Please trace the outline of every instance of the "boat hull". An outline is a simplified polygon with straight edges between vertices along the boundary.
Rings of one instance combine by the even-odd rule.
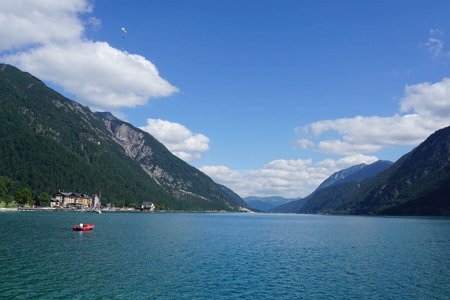
[[[75,231],[91,231],[94,227],[94,225],[92,224],[84,224],[81,228],[79,225],[75,225],[71,228]]]

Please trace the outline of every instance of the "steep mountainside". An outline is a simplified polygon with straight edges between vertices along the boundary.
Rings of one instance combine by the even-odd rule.
[[[324,200],[331,205],[335,205],[339,202],[331,200],[341,196],[341,194],[350,192],[352,188],[358,186],[359,182],[363,180],[374,176],[389,168],[392,164],[392,162],[379,160],[369,165],[365,164],[359,164],[337,172],[328,177],[314,192],[301,200],[294,201],[278,207],[273,208],[270,212],[293,213],[313,213],[318,207],[322,207]],[[314,209],[309,208],[314,205]]]
[[[317,189],[320,189],[328,187],[339,183],[342,182],[359,171],[366,165],[364,164],[360,164],[344,169],[334,173],[325,180],[319,185]]]
[[[274,213],[299,213],[300,211],[308,200],[311,195],[308,196],[304,198],[300,198],[296,200],[277,206],[269,210],[269,212]]]
[[[249,196],[244,198],[245,202],[252,208],[263,212],[267,212],[271,210],[273,208],[287,203],[298,199],[280,197],[280,196],[263,197]]]
[[[249,208],[248,204],[237,194],[233,191],[227,187],[223,185],[218,184],[219,186],[222,190],[227,196],[229,200],[233,202],[234,204],[240,206],[238,207],[242,207]]]
[[[389,161],[379,160],[369,165],[365,164],[361,164],[357,165],[351,167],[337,172],[333,174],[322,183],[321,183],[317,189],[325,188],[333,185],[340,184],[347,182],[357,181],[361,181],[367,178],[373,177],[391,166],[393,163]]]
[[[106,113],[92,113],[88,108],[66,98],[49,88],[35,77],[12,66],[0,64],[0,176],[6,176],[32,188],[36,194],[43,191],[51,193],[59,190],[84,192],[88,193],[101,192],[104,203],[109,202],[119,205],[138,205],[143,201],[153,201],[161,207],[172,209],[215,210],[236,210],[243,202],[241,198],[232,197],[206,175],[175,156],[149,134]]]
[[[339,185],[337,189],[327,188],[320,191],[304,205],[300,212],[309,213],[356,214],[384,214],[407,215],[450,215],[450,126],[438,131],[433,134],[411,152],[405,155],[389,168],[378,175],[360,182],[352,182]]]
[[[349,211],[345,211],[341,210],[337,212],[338,208],[344,207],[347,202],[350,201],[352,195],[360,188],[361,184],[360,182],[348,182],[339,184],[320,189],[318,189],[307,197],[306,196],[307,201],[300,207],[295,207],[295,213],[315,213],[332,214],[336,213],[341,214],[352,213]]]

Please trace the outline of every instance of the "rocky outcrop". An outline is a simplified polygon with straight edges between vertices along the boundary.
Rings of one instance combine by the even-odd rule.
[[[218,199],[226,199],[224,209],[233,210],[246,205],[239,196],[226,191],[221,187],[215,183],[207,176],[175,156],[160,143],[147,133],[131,125],[116,118],[111,113],[96,113],[103,121],[115,142],[121,146],[127,156],[139,163],[143,171],[159,186],[174,197],[182,201],[214,203],[217,203]],[[160,153],[164,153],[163,157]]]
[[[114,125],[110,120],[105,120],[105,124],[111,132],[114,139],[118,144],[122,146],[128,156],[140,162],[144,158],[151,157],[152,153],[152,150],[149,146],[145,145],[144,134],[133,129],[125,124]]]

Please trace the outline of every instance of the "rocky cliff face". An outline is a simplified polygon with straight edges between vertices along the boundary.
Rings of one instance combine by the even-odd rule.
[[[119,124],[114,116],[108,113],[103,113],[104,118],[103,119],[107,129],[109,130],[113,138],[125,151],[126,155],[135,160],[140,161],[144,158],[152,156],[152,151],[150,147],[145,144],[144,133],[134,130],[129,126],[124,123],[123,124]]]
[[[229,210],[247,206],[240,197],[232,197],[216,184],[208,177],[169,152],[164,146],[147,133],[131,125],[116,118],[111,113],[96,113],[103,121],[115,142],[121,146],[128,157],[138,162],[144,172],[163,189],[174,197],[182,201],[196,202],[217,203],[219,198],[226,199],[224,209]]]
[[[145,172],[160,186],[164,186],[170,189],[186,189],[190,184],[182,181],[176,182],[173,177],[160,166],[151,163],[153,153],[151,147],[145,144],[145,137],[144,133],[138,130],[133,127],[121,122],[109,113],[106,112],[104,120],[106,127],[110,131],[113,138],[124,150],[127,156],[137,161]]]

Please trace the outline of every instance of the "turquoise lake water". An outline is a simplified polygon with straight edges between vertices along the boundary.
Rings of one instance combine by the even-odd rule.
[[[450,218],[388,218],[298,215],[169,213],[107,213],[101,214],[61,212],[19,212],[0,214],[0,299],[254,299],[450,299]],[[81,222],[96,224],[92,232],[73,232],[71,226]]]

